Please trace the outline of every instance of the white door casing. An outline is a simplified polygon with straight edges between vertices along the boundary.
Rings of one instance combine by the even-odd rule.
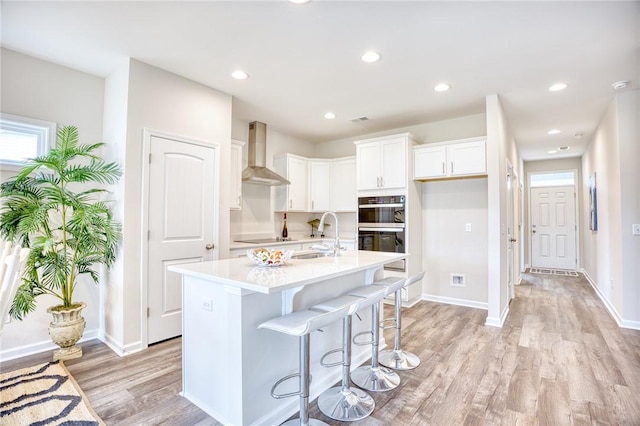
[[[182,284],[180,275],[167,270],[168,266],[179,263],[200,262],[217,258],[215,233],[217,188],[215,174],[218,169],[217,149],[214,145],[153,131],[145,131],[144,145],[146,168],[145,191],[146,195],[143,228],[146,223],[146,242],[143,246],[143,259],[147,262],[143,267],[143,285],[147,290],[147,344],[182,335]]]
[[[506,176],[507,196],[507,242],[507,281],[510,301],[515,297],[514,286],[514,245],[517,241],[516,237],[517,234],[514,228],[514,218],[515,214],[514,207],[514,199],[515,193],[514,186],[516,182],[513,167],[508,163]]]
[[[575,270],[577,265],[575,201],[575,186],[557,186],[555,187],[537,187],[531,189],[531,204],[530,208],[531,220],[531,257],[532,267]]]

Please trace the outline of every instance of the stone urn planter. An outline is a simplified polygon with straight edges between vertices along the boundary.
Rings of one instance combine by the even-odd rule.
[[[49,334],[53,342],[61,348],[53,353],[53,360],[67,360],[82,357],[82,348],[76,344],[83,334],[85,328],[86,322],[82,315],[82,311],[87,305],[83,302],[79,302],[68,308],[65,308],[61,305],[47,308],[47,312],[52,314],[53,319],[49,326]]]

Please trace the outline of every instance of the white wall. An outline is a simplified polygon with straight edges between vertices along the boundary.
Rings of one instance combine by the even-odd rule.
[[[597,180],[598,231],[589,231],[589,209],[582,210],[583,266],[586,273],[616,320],[621,326],[640,329],[640,273],[639,269],[640,249],[640,237],[631,235],[631,223],[640,223],[640,178],[639,171],[640,157],[638,119],[640,108],[640,95],[638,90],[618,94],[610,104],[597,129],[593,139],[582,158],[582,195],[584,200],[589,200],[589,179],[595,172]]]
[[[506,183],[507,165],[507,160],[511,163],[520,178],[523,174],[523,163],[520,157],[513,137],[510,132],[505,114],[498,95],[490,95],[486,97],[487,127],[487,160],[488,182],[488,307],[487,325],[501,326],[508,315],[509,298],[507,276],[507,187]]]
[[[423,268],[425,272],[423,283],[423,295],[426,299],[482,308],[487,308],[488,271],[487,266],[487,229],[488,217],[487,178],[422,182],[423,256]],[[451,273],[465,274],[465,287],[451,286]],[[465,224],[471,224],[471,232],[465,232]]]
[[[118,267],[111,272],[107,295],[108,307],[105,323],[106,342],[119,353],[132,352],[146,347],[146,323],[143,319],[142,310],[146,303],[142,298],[144,283],[140,281],[142,260],[141,255],[142,164],[143,129],[147,128],[215,144],[220,147],[220,177],[228,176],[231,133],[231,96],[168,72],[132,59],[114,72],[113,81],[109,81],[106,103],[109,113],[104,116],[114,122],[105,122],[105,128],[120,133],[123,128],[123,116],[113,112],[113,106],[121,104],[126,98],[126,139],[120,140],[111,155],[124,159],[124,193],[120,193],[120,205],[123,210],[123,242]],[[216,245],[218,253],[213,256],[225,257],[228,252],[229,242],[229,209],[226,203],[220,202],[218,214],[220,227]],[[221,184],[219,190],[219,200],[228,200],[229,185]]]
[[[355,155],[356,151],[353,142],[357,140],[408,132],[416,136],[417,139],[423,143],[431,143],[486,135],[486,117],[484,113],[474,115],[432,122],[411,126],[370,133],[364,133],[356,137],[340,139],[323,143],[317,145],[315,154],[317,157],[334,158]]]
[[[74,125],[78,127],[81,142],[92,143],[102,141],[102,122],[104,79],[90,75],[3,48],[0,50],[1,60],[1,84],[2,90],[1,111],[5,113],[54,122],[60,127],[66,125]],[[52,344],[47,329],[52,317],[45,312],[47,307],[57,304],[57,299],[47,296],[42,296],[37,299],[38,309],[21,321],[13,321],[5,326],[0,344],[0,359],[7,359],[57,347]],[[75,300],[87,302],[87,307],[82,313],[87,322],[84,339],[94,338],[98,335],[100,313],[99,296],[99,287],[88,281],[78,286],[74,295]],[[1,171],[0,176],[1,182],[12,176],[14,172]]]

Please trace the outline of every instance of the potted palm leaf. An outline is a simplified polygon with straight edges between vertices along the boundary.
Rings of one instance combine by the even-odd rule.
[[[19,320],[36,309],[36,297],[47,294],[56,297],[60,304],[47,309],[54,316],[49,328],[50,337],[61,348],[54,353],[54,359],[70,359],[82,356],[82,350],[76,344],[84,332],[85,321],[81,313],[86,304],[74,300],[73,294],[80,277],[86,275],[97,284],[100,278],[94,267],[101,265],[109,267],[114,263],[121,235],[121,224],[113,219],[108,203],[102,199],[107,191],[102,185],[116,183],[122,173],[117,163],[104,161],[97,153],[105,143],[80,144],[76,126],[66,126],[58,130],[56,146],[45,155],[28,161],[17,175],[0,185],[0,236],[31,249],[21,284],[12,303],[9,314],[13,318]]]

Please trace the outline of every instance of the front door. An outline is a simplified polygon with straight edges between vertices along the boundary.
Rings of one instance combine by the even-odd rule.
[[[148,268],[147,272],[148,290],[148,344],[182,335],[182,290],[180,274],[166,270],[170,265],[211,260],[215,255],[213,251],[215,214],[214,209],[215,190],[214,185],[214,175],[216,167],[216,148],[188,142],[180,139],[152,134],[148,140],[150,156],[148,186]]]
[[[577,264],[576,251],[575,188],[571,186],[560,186],[556,187],[537,187],[531,189],[531,239],[532,267],[543,268],[553,268],[574,270]]]

